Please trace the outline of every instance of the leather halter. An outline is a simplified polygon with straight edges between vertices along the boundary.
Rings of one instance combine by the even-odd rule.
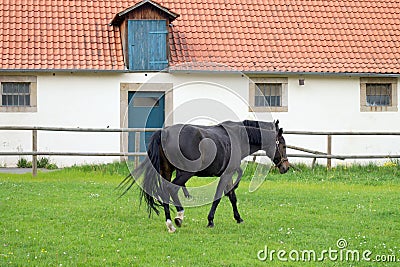
[[[280,142],[278,139],[278,137],[276,137],[276,148],[281,158],[281,160],[277,163],[275,163],[275,166],[279,168],[284,162],[288,162],[288,158],[286,158],[288,157],[284,158],[279,148]]]

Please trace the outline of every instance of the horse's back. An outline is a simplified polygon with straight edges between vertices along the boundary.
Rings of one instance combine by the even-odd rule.
[[[275,124],[271,122],[253,121],[247,120],[242,122],[226,121],[214,126],[203,126],[187,124],[178,124],[167,127],[163,130],[161,135],[163,151],[168,161],[178,170],[190,172],[194,175],[201,176],[219,176],[225,172],[235,172],[240,166],[240,162],[243,157],[249,155],[251,151],[250,142],[251,132],[257,132],[253,129],[259,129],[263,131],[271,132],[272,136],[271,140],[272,148],[275,148],[275,140],[274,138]],[[259,132],[258,136],[262,136]]]
[[[230,149],[231,144],[228,136],[224,128],[220,126],[201,126],[186,124],[177,124],[164,129],[162,135],[162,143],[164,152],[172,165],[179,169],[191,172],[198,176],[215,176],[220,174],[222,169],[224,169],[229,161]]]

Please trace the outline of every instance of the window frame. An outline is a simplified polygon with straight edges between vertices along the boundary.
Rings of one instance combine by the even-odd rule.
[[[398,112],[398,91],[397,93],[398,82],[397,78],[374,78],[370,77],[366,78],[360,78],[360,112]],[[390,105],[384,106],[372,106],[367,103],[367,84],[390,84],[391,89],[390,100]]]
[[[37,112],[37,77],[35,76],[0,76],[0,95],[1,93],[0,102],[0,112]],[[29,85],[30,97],[30,105],[28,106],[4,106],[2,102],[2,83],[28,83]]]
[[[30,106],[30,83],[26,82],[4,82],[2,83],[1,83],[2,103],[3,106],[21,106],[23,107]],[[10,91],[11,88],[11,93],[6,91]],[[5,85],[9,85],[11,87],[9,87]],[[5,99],[6,105],[4,102]]]
[[[259,77],[251,77],[249,87],[249,111],[252,112],[288,112],[288,78],[286,77],[281,78]],[[255,106],[256,88],[256,84],[281,84],[282,86],[281,93],[280,98],[281,96],[281,106]]]

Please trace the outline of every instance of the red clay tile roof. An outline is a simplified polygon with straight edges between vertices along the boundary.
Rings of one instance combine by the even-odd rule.
[[[180,16],[173,23],[170,45],[171,49],[171,64],[175,65],[187,62],[209,62],[223,64],[240,71],[268,72],[367,73],[400,74],[400,1],[378,0],[335,0],[329,1],[311,0],[266,0],[260,1],[240,0],[193,0],[189,3],[179,0],[156,0],[157,3]],[[125,70],[119,28],[108,25],[117,14],[135,5],[141,1],[106,0],[102,1],[78,0],[0,0],[0,70],[18,70],[22,69],[41,70],[55,69],[66,70]]]
[[[107,70],[124,70],[124,63],[122,52],[122,48],[119,30],[107,25],[113,16],[125,8],[129,1],[51,0],[0,0],[0,70]]]
[[[214,1],[196,1],[192,4],[178,3],[181,1],[161,1],[180,16],[174,23],[173,31],[172,56],[174,63],[193,61],[218,62],[239,70],[269,72],[287,72],[380,73],[400,73],[400,1],[378,0],[364,0],[359,1],[349,0],[314,1],[304,0],[267,0],[261,1],[239,0],[218,0]]]

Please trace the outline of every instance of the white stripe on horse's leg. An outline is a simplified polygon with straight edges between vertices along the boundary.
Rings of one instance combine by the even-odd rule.
[[[184,217],[184,210],[180,210],[182,211],[177,212],[177,215],[174,220],[176,225],[179,227],[181,227]]]
[[[176,230],[176,229],[173,225],[171,220],[169,218],[166,222],[166,225],[168,229],[169,234],[170,233],[174,233]]]
[[[177,212],[177,218],[180,218],[183,222],[184,216],[184,210],[183,210],[179,212]]]

